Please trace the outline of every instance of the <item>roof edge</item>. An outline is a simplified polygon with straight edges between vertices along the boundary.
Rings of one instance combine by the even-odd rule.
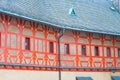
[[[50,22],[43,20],[37,19],[30,17],[25,16],[15,13],[8,11],[0,9],[0,12],[5,14],[9,14],[9,15],[18,17],[23,18],[29,20],[31,20],[37,22],[46,24],[54,26],[59,28],[63,28],[73,30],[82,31],[94,33],[104,34],[113,35],[120,36],[120,33],[116,32],[110,32],[109,30],[109,32],[97,30],[96,31],[91,29],[92,30],[88,29],[87,30],[85,29],[75,28],[68,26],[62,25],[55,23]]]

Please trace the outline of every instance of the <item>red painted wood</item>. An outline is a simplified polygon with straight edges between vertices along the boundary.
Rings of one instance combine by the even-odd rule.
[[[55,69],[55,72],[57,69],[51,67],[57,67],[58,65],[58,46],[57,42],[58,36],[60,32],[60,28],[59,30],[58,28],[49,26],[49,25],[42,24],[42,29],[37,29],[38,27],[38,23],[30,21],[29,20],[30,25],[29,26],[24,24],[26,24],[26,20],[18,18],[16,18],[17,24],[14,24],[10,23],[13,17],[6,15],[0,15],[0,16],[2,19],[2,21],[0,21],[1,22],[4,24],[5,31],[0,31],[1,33],[1,37],[4,33],[5,35],[5,45],[0,47],[2,49],[4,49],[4,54],[0,55],[0,63],[3,56],[4,60],[4,63],[7,64],[20,64],[21,66],[26,65],[31,66],[29,65],[43,66],[50,67],[51,71],[52,71]],[[112,64],[113,66],[109,68],[115,68],[119,67],[116,65],[120,63],[120,62],[116,62],[117,58],[115,55],[115,48],[120,48],[120,46],[116,46],[115,43],[120,41],[116,40],[114,36],[109,39],[105,38],[107,37],[103,35],[101,36],[100,34],[98,38],[94,37],[92,33],[86,33],[86,36],[82,36],[79,31],[72,31],[73,35],[64,34],[66,35],[63,35],[67,38],[68,36],[74,38],[75,41],[73,42],[61,42],[61,44],[65,44],[66,43],[70,44],[74,44],[76,49],[76,54],[64,54],[66,53],[61,54],[62,60],[61,58],[62,67],[67,67],[76,68],[81,67],[86,68],[106,68],[110,67],[107,65]],[[85,56],[79,55],[78,50],[78,45],[85,45],[89,46],[90,56]],[[22,40],[24,39],[21,39],[26,37],[30,37],[28,38],[32,39],[33,49],[27,50],[23,49],[22,46],[25,46],[25,41],[23,45]],[[92,56],[92,46],[95,46],[102,47],[102,56]],[[106,47],[113,48],[114,50],[113,52],[114,56],[106,57],[105,58],[104,49]],[[52,43],[56,44],[56,52],[53,52],[51,55],[48,51],[49,47],[47,44],[47,42],[54,42]],[[9,25],[13,25],[18,27],[20,32],[19,34],[15,33],[8,32],[8,29]],[[17,37],[20,37],[20,48],[18,48],[18,43],[16,43],[16,48],[12,48],[12,37],[13,35],[16,36],[16,40],[17,42],[19,38]],[[30,29],[32,32],[33,36],[29,36],[23,35],[23,29],[25,28]],[[45,36],[45,38],[38,38],[35,36],[36,32],[36,31],[43,32]],[[37,44],[40,39],[42,42],[43,48],[42,46],[42,51],[40,51],[36,50],[37,46],[36,44]],[[19,54],[14,56],[9,54],[8,51],[9,50],[19,51]],[[79,43],[78,40],[79,38],[88,39],[88,42],[90,43]],[[56,40],[48,40],[47,38],[48,34],[52,34],[54,35]],[[108,46],[104,45],[104,41],[112,41],[112,46]],[[92,44],[92,40],[100,40],[101,42],[101,44]],[[10,44],[10,48],[8,48],[7,43],[8,36],[10,36]],[[17,68],[22,70],[25,69],[31,70],[32,69],[30,67],[24,67],[26,68],[21,67]],[[26,56],[25,52],[29,54],[30,52],[31,54],[30,56]],[[106,60],[109,59],[113,60],[113,62],[110,62]],[[16,69],[16,67],[14,66],[9,69]],[[8,69],[8,66],[4,66],[4,68]],[[32,68],[33,69],[37,70],[35,66]],[[75,71],[71,69],[70,69],[67,70],[70,71]],[[14,57],[15,61],[13,63],[13,59]],[[101,66],[97,66],[98,63]],[[39,70],[44,70],[40,68],[39,68]],[[49,70],[49,68],[46,68],[46,70]],[[69,50],[71,47],[72,46],[69,46]],[[95,59],[100,59],[99,61]],[[87,71],[85,68],[84,71]],[[77,69],[75,70],[77,71],[79,70]],[[50,31],[51,29],[52,28],[52,31]],[[65,71],[64,69],[61,70]],[[99,52],[100,54],[100,49]],[[71,53],[70,50],[69,52]],[[85,64],[86,66],[83,65]],[[38,56],[39,54],[39,58]],[[97,71],[99,71],[98,69]],[[31,47],[31,44],[30,45]]]

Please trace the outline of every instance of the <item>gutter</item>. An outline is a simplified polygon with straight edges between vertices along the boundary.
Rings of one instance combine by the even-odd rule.
[[[59,80],[61,80],[61,61],[60,48],[60,40],[63,35],[65,31],[65,27],[64,29],[63,27],[62,32],[59,36],[58,39],[58,66],[59,76]]]

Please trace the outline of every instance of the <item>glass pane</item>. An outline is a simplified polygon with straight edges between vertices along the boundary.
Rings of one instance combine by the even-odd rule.
[[[107,48],[107,56],[110,57],[111,56],[110,52],[110,48]]]
[[[49,45],[49,49],[50,53],[53,53],[53,42],[50,42]]]
[[[30,38],[26,38],[25,41],[25,48],[26,50],[30,50]]]
[[[98,47],[95,47],[95,56],[99,56],[99,54]]]
[[[69,44],[65,44],[65,53],[68,54],[69,54]]]
[[[118,49],[118,57],[120,57],[120,49]]]
[[[85,56],[86,54],[86,46],[82,45],[82,55]]]

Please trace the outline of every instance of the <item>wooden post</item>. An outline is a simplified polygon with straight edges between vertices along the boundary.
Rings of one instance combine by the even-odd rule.
[[[17,19],[19,20],[19,23],[18,27],[19,25],[20,35],[20,50],[19,54],[20,58],[20,64],[22,64],[23,53],[22,50],[22,34],[24,26],[23,24],[23,20],[21,19]]]
[[[104,69],[105,67],[105,61],[104,48],[104,43],[105,37],[103,33],[101,37],[102,49],[102,63]]]
[[[7,45],[7,39],[8,35],[7,37],[8,33],[8,16],[6,15],[2,15],[3,17],[3,21],[5,29],[5,42],[4,55],[4,60],[6,65],[7,63],[7,58],[8,54]]]
[[[88,33],[88,37],[90,50],[90,68],[92,68],[92,48],[91,50],[92,45],[91,47],[92,41],[92,34],[90,33]]]
[[[114,68],[116,68],[116,63],[117,59],[116,61],[115,49],[115,44],[116,40],[114,35],[112,41],[113,44],[114,54]]]

